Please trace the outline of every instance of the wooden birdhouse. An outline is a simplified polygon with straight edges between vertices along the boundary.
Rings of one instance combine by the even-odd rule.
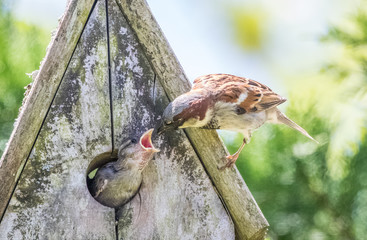
[[[191,129],[168,132],[153,138],[154,144],[161,150],[143,171],[143,181],[138,193],[130,202],[118,209],[109,208],[98,203],[89,193],[86,182],[87,176],[91,169],[115,158],[115,153],[124,138],[131,136],[140,136],[143,132],[157,124],[164,109],[174,98],[190,89],[190,84],[144,0],[71,0],[52,40],[30,91],[24,102],[9,142],[1,160],[0,176],[1,180],[0,190],[0,239],[228,239],[264,239],[268,224],[236,168],[219,171],[216,166],[223,164],[227,152],[214,130]]]

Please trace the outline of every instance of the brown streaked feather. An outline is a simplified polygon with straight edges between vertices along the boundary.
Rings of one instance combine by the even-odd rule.
[[[216,87],[216,89],[213,95],[214,95],[214,97],[217,101],[232,102],[237,102],[241,94],[245,92],[244,91],[243,87],[239,84],[235,82],[228,82]]]
[[[269,87],[256,81],[251,79],[228,74],[209,74],[207,75],[201,76],[197,78],[194,80],[192,89],[208,88],[213,90],[219,86],[223,85],[227,83],[241,83],[258,87],[264,90],[271,91],[272,91]]]
[[[175,116],[174,116],[173,120],[176,121],[183,121],[187,120],[191,118],[194,118],[202,120],[204,119],[208,108],[213,104],[213,99],[211,96],[207,96],[200,99],[198,99],[190,103],[190,107],[189,107],[185,109],[179,114]]]
[[[240,77],[228,74],[210,74],[199,77],[194,80],[193,90],[204,89],[210,91],[215,97],[215,101],[233,102],[233,103],[237,102],[239,98],[242,93],[247,93],[247,98],[238,105],[244,109],[248,112],[257,112],[266,110],[274,107],[286,101],[286,99],[275,93],[271,89],[265,85],[251,79],[247,78]]]
[[[286,101],[286,99],[279,96],[276,96],[276,98],[270,99],[265,99],[268,101],[263,101],[257,105],[259,105],[259,110],[264,110],[272,108],[277,106]],[[281,98],[278,98],[279,97]]]
[[[257,87],[244,86],[247,91],[247,98],[239,104],[240,107],[246,110],[246,112],[255,112],[259,110],[257,106],[262,101],[263,97],[262,91]]]

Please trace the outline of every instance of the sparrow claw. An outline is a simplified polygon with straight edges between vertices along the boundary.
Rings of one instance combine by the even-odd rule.
[[[236,153],[236,154],[226,156],[227,162],[226,164],[221,167],[218,166],[218,170],[222,170],[221,171],[225,169],[225,168],[229,168],[233,166],[235,163],[237,159],[239,154]]]

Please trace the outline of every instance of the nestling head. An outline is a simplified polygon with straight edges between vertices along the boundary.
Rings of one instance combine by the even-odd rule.
[[[154,147],[152,143],[151,137],[154,129],[149,129],[140,137],[139,141],[134,138],[123,142],[118,151],[118,159],[125,161],[124,166],[127,168],[138,168],[141,170],[143,170],[147,164],[152,158],[155,153],[161,151]]]

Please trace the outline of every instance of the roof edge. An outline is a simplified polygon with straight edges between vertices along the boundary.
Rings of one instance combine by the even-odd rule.
[[[0,177],[2,180],[0,187],[0,217],[3,216],[21,173],[33,147],[61,81],[69,63],[87,21],[96,1],[94,0],[71,0],[68,3],[65,11],[59,22],[59,26],[53,35],[50,43],[47,49],[46,55],[41,64],[40,69],[35,78],[29,93],[25,97],[11,135],[0,161]]]
[[[217,166],[222,165],[224,157],[229,154],[223,143],[215,131],[196,129],[185,129],[186,134],[193,146],[206,171],[224,204],[231,216],[235,226],[236,230],[237,239],[249,239],[255,235],[260,238],[264,238],[266,233],[263,229],[267,229],[269,225],[236,167],[222,171],[218,170]],[[191,85],[175,55],[149,8],[145,0],[116,0],[125,17],[136,34],[138,39],[144,50],[146,55],[159,79],[168,97],[171,101],[180,95],[190,90]]]

